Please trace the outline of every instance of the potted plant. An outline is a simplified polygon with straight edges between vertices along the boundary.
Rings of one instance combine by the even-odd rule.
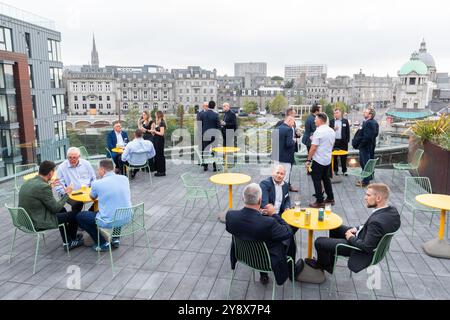
[[[437,120],[427,120],[417,121],[411,128],[413,135],[410,141],[410,147],[409,156],[411,157],[417,148],[421,148],[425,151],[418,170],[420,176],[424,176],[429,177],[432,184],[433,192],[435,193],[450,194],[450,115],[444,114]]]

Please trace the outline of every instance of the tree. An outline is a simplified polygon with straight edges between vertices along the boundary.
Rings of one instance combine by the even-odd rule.
[[[270,106],[271,102],[268,100],[266,100],[265,105],[265,110],[268,114],[270,111]]]
[[[250,101],[247,99],[245,99],[244,102],[243,106],[243,110],[244,112],[249,114],[257,112],[258,108],[258,106],[256,102],[254,101]]]
[[[283,77],[279,76],[274,76],[270,79],[273,81],[283,81],[284,80]]]
[[[341,110],[343,114],[347,112],[348,112],[349,108],[344,102],[337,102],[334,104],[334,108],[340,109]]]
[[[195,114],[196,110],[195,112],[195,107],[193,106],[189,106],[188,111],[188,113],[192,115]]]
[[[294,84],[294,79],[292,79],[290,80],[285,82],[284,88],[286,89],[290,89],[293,88]]]
[[[185,114],[184,107],[182,105],[178,105],[177,108],[176,112],[179,122],[179,127],[182,128],[183,128],[184,122],[184,112]]]
[[[278,114],[285,110],[288,106],[288,102],[286,98],[283,95],[279,94],[272,100],[272,101],[270,104],[270,110],[272,114]]]
[[[137,129],[137,124],[138,120],[141,115],[140,109],[134,106],[130,106],[130,107],[125,116],[125,120],[129,126],[126,128],[133,131]]]

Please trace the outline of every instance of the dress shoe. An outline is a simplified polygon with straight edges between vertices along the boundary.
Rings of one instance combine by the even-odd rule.
[[[204,166],[204,171],[208,171],[208,167],[206,166]]]
[[[260,281],[263,285],[267,285],[269,281],[269,277],[267,273],[261,273],[260,276]]]
[[[336,201],[327,199],[323,202],[326,204],[336,205],[335,204],[335,202]]]
[[[304,266],[304,262],[303,259],[300,259],[296,262],[295,267],[295,278],[297,278],[299,274],[303,271]]]
[[[346,172],[343,173],[344,176],[348,176],[348,173]]]
[[[161,173],[157,172],[156,174],[155,172],[155,177],[159,177],[166,176],[166,174],[165,173]]]
[[[324,202],[318,203],[320,202],[317,202],[313,203],[309,203],[309,206],[312,208],[323,208],[325,207],[325,203]]]
[[[309,266],[314,269],[321,269],[321,267],[317,260],[314,258],[305,258],[305,263]]]
[[[297,192],[300,190],[293,188],[295,187],[290,186],[289,188],[289,192]]]

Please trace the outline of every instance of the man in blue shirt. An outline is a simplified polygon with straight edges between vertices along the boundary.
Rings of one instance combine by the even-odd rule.
[[[95,243],[93,247],[94,251],[104,251],[109,250],[109,241],[108,243],[100,232],[100,243],[97,243],[97,228],[96,219],[99,219],[98,226],[101,228],[110,229],[113,227],[112,223],[115,215],[116,209],[131,207],[131,197],[129,181],[127,177],[114,174],[114,165],[110,158],[99,162],[98,174],[101,178],[93,183],[90,196],[94,199],[98,199],[99,211],[95,216],[92,212],[82,212],[77,215],[77,219],[79,226],[89,234]],[[119,245],[119,238],[113,238],[111,243],[116,249]],[[120,227],[120,223],[116,221],[114,227]],[[123,225],[129,221],[122,221]]]
[[[121,157],[125,165],[130,166],[141,166],[147,164],[148,160],[154,157],[156,153],[155,149],[152,142],[147,140],[143,140],[143,134],[142,130],[138,129],[135,132],[135,139],[128,144],[125,149]],[[131,174],[131,178],[134,178],[138,170],[134,169]]]
[[[96,177],[94,170],[88,161],[80,158],[80,148],[72,147],[67,150],[67,159],[58,167],[57,176],[59,181],[56,182],[55,191],[61,196],[65,196],[65,188],[72,184],[73,190],[77,190],[84,186],[90,187],[93,181],[95,181]],[[81,211],[83,207],[83,202],[81,202],[70,199],[66,202],[72,206],[72,212],[77,213]]]

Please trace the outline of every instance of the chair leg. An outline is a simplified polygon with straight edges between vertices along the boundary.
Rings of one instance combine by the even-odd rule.
[[[100,247],[100,231],[98,225],[97,228],[97,247]],[[101,251],[97,250],[97,265],[100,261],[100,252]]]
[[[218,193],[216,191],[216,197],[218,205],[218,206],[219,212],[221,208],[220,204],[220,201],[218,197]]]
[[[235,275],[236,265],[234,270],[232,270],[232,272],[230,282],[227,296],[227,300],[231,299],[230,298],[230,294],[232,285],[232,283]]]
[[[431,227],[433,218],[434,217],[434,213],[432,212],[431,214],[429,226]],[[447,222],[448,224],[448,219]]]
[[[338,289],[336,275],[336,267],[338,260],[338,256],[335,256],[335,260],[334,262],[332,275],[332,279],[330,279],[329,294],[330,296],[331,294],[333,284],[333,280],[334,280],[336,289],[336,294],[338,294]]]
[[[15,242],[17,230],[17,228],[14,228],[14,232],[11,246],[10,250],[10,254],[8,262],[9,264],[11,261],[11,259],[13,254],[13,250]]]
[[[109,247],[110,260],[111,264],[112,272],[113,278],[114,276],[114,266],[112,253],[111,242],[110,240]],[[112,240],[112,237],[109,239]]]
[[[272,288],[273,286],[272,293],[272,300],[275,300],[276,284],[275,276],[273,272],[273,284]]]
[[[295,266],[294,259],[291,260],[292,266],[292,291],[293,289],[292,295],[292,299],[294,300],[296,299],[295,290],[295,280],[296,282],[295,275]]]
[[[144,231],[147,243],[148,250],[149,256],[150,259],[151,257],[151,251],[149,238],[146,228],[145,230],[145,226],[143,230],[144,230]]]
[[[185,206],[184,207],[182,216],[184,217],[185,212],[187,205],[188,201],[187,197],[185,201]]]
[[[35,274],[36,268],[37,259],[39,250],[40,234],[37,234],[37,238],[36,245],[35,254],[33,270],[33,275]]]
[[[389,264],[388,260],[388,256],[390,256],[390,255],[389,253],[386,257],[386,262],[389,276],[391,289],[394,297],[395,298],[394,286],[392,278]]]
[[[415,210],[414,208],[412,212],[413,214],[412,228],[412,232],[411,236],[412,238],[414,237],[414,233],[415,217]]]
[[[46,247],[45,234],[42,234],[44,249]]]
[[[393,168],[392,181],[393,183],[394,180],[395,168]]]
[[[69,246],[67,235],[65,224],[60,225],[63,227],[64,236],[65,240],[65,246],[67,253],[68,257],[70,257]]]

